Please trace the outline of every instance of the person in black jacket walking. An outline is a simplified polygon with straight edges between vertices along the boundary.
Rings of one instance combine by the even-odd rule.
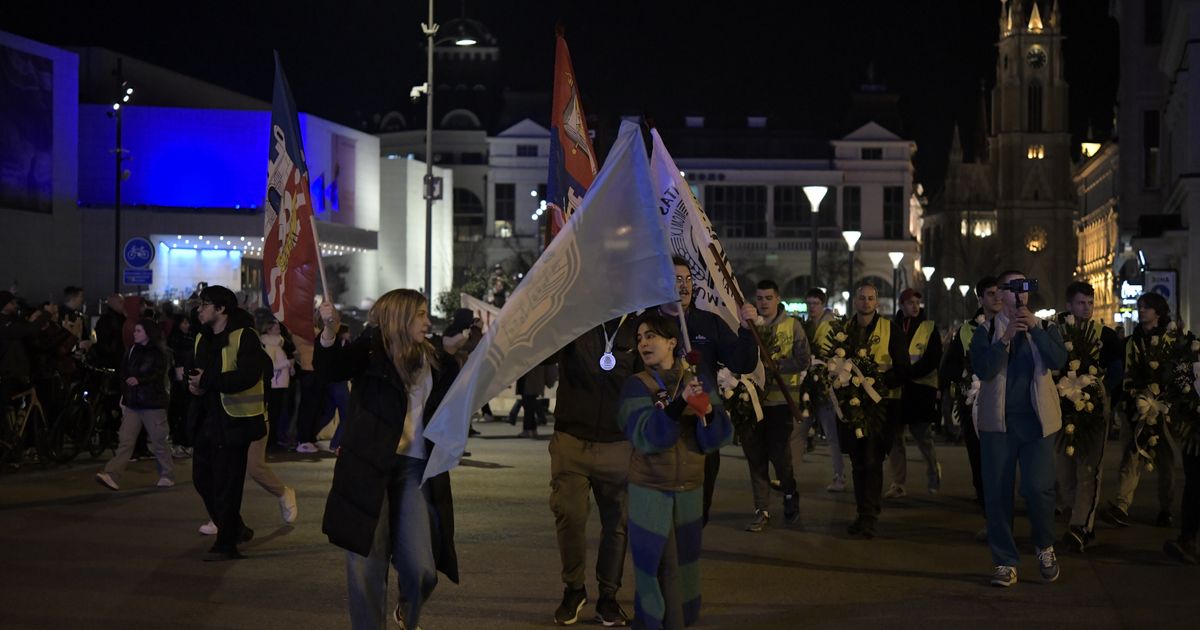
[[[250,541],[254,532],[244,524],[240,514],[249,445],[266,434],[265,378],[271,371],[271,364],[256,333],[252,316],[238,306],[236,295],[226,287],[214,285],[202,290],[198,318],[202,327],[196,338],[193,367],[188,371],[188,383],[193,399],[189,417],[189,431],[193,439],[193,482],[213,522],[218,528],[217,539],[204,560],[211,561],[239,559],[244,557],[237,549],[238,543]]]
[[[119,443],[114,456],[95,477],[98,483],[114,491],[119,489],[118,479],[128,465],[139,435],[143,428],[147,431],[150,448],[157,460],[159,474],[158,487],[165,488],[175,486],[172,456],[168,444],[167,408],[169,400],[167,389],[167,373],[169,361],[162,344],[161,332],[154,320],[142,319],[134,326],[133,345],[125,355],[120,368],[122,421],[119,431]]]
[[[377,630],[385,625],[389,563],[396,569],[400,602],[392,616],[401,627],[417,628],[422,608],[436,587],[438,570],[457,583],[459,579],[453,536],[453,511],[449,475],[444,472],[421,484],[431,444],[424,438],[424,429],[457,375],[458,363],[437,343],[425,340],[431,326],[426,299],[419,292],[402,288],[383,294],[369,312],[369,327],[351,344],[335,343],[341,317],[328,301],[319,308],[324,330],[314,348],[313,367],[321,379],[335,382],[353,379],[351,397],[322,526],[331,543],[347,550],[347,580],[352,628]]]

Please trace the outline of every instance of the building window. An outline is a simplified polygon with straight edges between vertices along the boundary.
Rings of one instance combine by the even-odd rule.
[[[775,235],[779,237],[810,237],[812,218],[811,206],[801,186],[775,186],[774,191],[774,213]],[[836,227],[836,189],[831,188],[823,198],[819,210],[817,220],[819,227]]]
[[[883,149],[880,147],[865,147],[861,149],[861,160],[883,160]]]
[[[889,186],[883,188],[883,238],[891,240],[899,240],[903,238],[904,213],[904,188],[899,186]]]
[[[861,231],[861,188],[857,186],[847,186],[843,188],[843,196],[842,205],[843,209],[842,226],[842,230],[850,230]]]
[[[495,187],[494,202],[494,228],[496,236],[502,238],[512,237],[514,232],[516,201],[515,183],[497,183]]]
[[[518,158],[519,157],[538,157],[538,145],[533,145],[519,144],[516,148]]]
[[[1027,116],[1027,127],[1029,132],[1039,132],[1043,131],[1043,98],[1042,87],[1039,82],[1035,81],[1030,84],[1028,91]]]
[[[1143,161],[1143,184],[1145,188],[1150,189],[1158,188],[1160,184],[1159,179],[1160,126],[1160,116],[1157,110],[1148,110],[1143,113],[1143,144],[1144,148]]]
[[[463,188],[454,188],[453,193],[453,228],[455,240],[459,242],[472,242],[481,240],[484,235],[485,214],[483,205],[479,198],[472,192]]]
[[[722,237],[730,238],[751,237],[766,237],[766,186],[738,186],[710,185],[705,188],[705,207],[716,231]]]
[[[486,158],[484,154],[479,152],[463,152],[460,157],[460,163],[466,165],[479,165],[486,164]]]

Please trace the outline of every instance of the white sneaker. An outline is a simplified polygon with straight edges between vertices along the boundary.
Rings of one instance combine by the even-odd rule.
[[[199,532],[203,535],[210,536],[218,534],[218,528],[213,521],[210,520],[204,524],[199,527]]]
[[[408,630],[408,628],[403,617],[401,609],[401,605],[398,604],[394,610],[393,615],[393,621],[398,625],[401,630]],[[420,630],[420,626],[416,626],[414,630]]]
[[[331,453],[334,452],[331,446],[331,441],[327,440],[318,440],[315,445],[319,451]]]
[[[298,515],[298,508],[294,489],[285,486],[283,494],[279,499],[282,520],[286,524],[294,523],[297,519]]]
[[[904,486],[893,483],[884,494],[884,498],[894,499],[895,498],[901,498],[908,495]]]
[[[119,490],[119,484],[113,479],[109,473],[105,472],[100,472],[96,474],[95,478],[97,482],[113,491]]]
[[[176,484],[172,479],[165,477],[161,477],[158,481],[156,485],[160,488],[169,488],[175,486]]]
[[[845,492],[845,481],[843,476],[838,475],[833,477],[832,481],[826,488],[828,492]]]
[[[310,442],[300,443],[296,448],[296,452],[299,453],[311,454],[319,452],[318,447],[314,444]]]
[[[1017,582],[1017,573],[1015,567],[1002,565],[999,565],[995,567],[990,580],[990,585],[1001,587],[1009,587]]]

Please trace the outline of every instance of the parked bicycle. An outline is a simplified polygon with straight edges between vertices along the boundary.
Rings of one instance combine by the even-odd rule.
[[[0,415],[0,469],[14,460],[19,466],[28,447],[35,449],[44,463],[46,457],[44,442],[48,431],[48,425],[44,411],[33,387],[12,395]],[[32,445],[29,444],[32,435]]]

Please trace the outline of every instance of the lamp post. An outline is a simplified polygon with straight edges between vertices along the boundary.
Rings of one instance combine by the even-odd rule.
[[[899,251],[893,251],[888,254],[893,266],[893,303],[895,310],[899,310],[898,298],[900,277],[899,266],[904,257],[904,253]]]
[[[849,230],[843,230],[842,235],[848,247],[849,254],[848,277],[848,289],[852,291],[854,283],[854,272],[853,268],[854,262],[854,253],[856,244],[862,236],[861,231]]]
[[[960,305],[960,310],[963,314],[964,321],[966,316],[964,303],[966,295],[967,295],[971,288],[969,284],[961,284],[957,286],[961,294]]]
[[[943,283],[947,291],[950,292],[954,285],[956,279],[953,276],[943,277]],[[952,294],[950,299],[947,303],[947,319],[951,321],[953,317],[952,300]]]
[[[927,283],[931,281],[931,279],[934,274],[936,270],[934,266],[922,266],[921,270]]]
[[[924,266],[920,269],[923,275],[926,283],[926,291],[929,295],[927,298],[927,303],[926,308],[931,317],[933,313],[932,294],[934,292],[928,291],[928,286],[936,270],[934,266]]]
[[[426,173],[424,180],[424,197],[426,202],[425,231],[425,262],[424,291],[431,310],[433,306],[432,277],[432,229],[433,203],[436,198],[441,198],[440,186],[435,181],[433,175],[433,153],[432,140],[433,126],[434,58],[435,38],[440,26],[434,22],[434,0],[428,0],[428,22],[421,25],[422,31],[427,39],[427,79],[425,87],[426,105],[426,122],[425,151]],[[454,38],[456,46],[472,46],[477,42],[466,33],[461,33]]]
[[[120,87],[119,100],[113,103],[111,116],[115,117],[116,145],[113,151],[115,158],[115,183],[114,216],[115,227],[114,238],[114,278],[113,293],[121,293],[121,262],[123,255],[123,248],[121,230],[121,197],[123,177],[122,163],[124,159],[123,138],[122,140],[123,115],[122,106],[129,103],[134,91],[123,78],[122,59],[117,59],[116,75],[121,82]]]
[[[811,230],[812,238],[811,261],[811,281],[813,287],[821,286],[819,281],[817,272],[818,256],[818,225],[819,205],[827,193],[828,188],[824,186],[806,186],[802,189],[810,204],[811,216]]]

